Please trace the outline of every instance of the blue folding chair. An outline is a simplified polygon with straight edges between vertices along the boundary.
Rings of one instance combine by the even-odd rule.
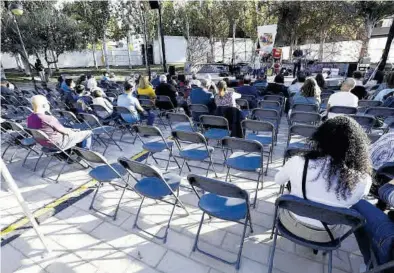
[[[275,143],[276,145],[279,127],[280,119],[281,118],[280,114],[277,110],[269,109],[253,109],[252,112],[252,118],[257,120],[266,121],[267,121],[273,124],[275,129]]]
[[[228,123],[227,119],[221,116],[205,115],[201,115],[200,118],[200,122],[203,132],[204,137],[209,141],[210,139],[215,140],[219,142],[220,141],[225,137],[230,136],[229,124]]]
[[[243,245],[248,225],[250,226],[251,233],[253,233],[252,223],[249,206],[249,197],[246,191],[233,184],[200,176],[193,174],[189,174],[187,178],[193,190],[199,199],[198,206],[203,212],[193,247],[193,252],[197,250],[202,253],[210,257],[228,264],[235,265],[237,271],[240,267],[240,264]],[[213,217],[242,224],[244,225],[241,242],[236,261],[228,261],[205,251],[198,247],[198,242],[205,215],[207,213],[209,217]],[[199,195],[196,189],[197,188],[201,189],[205,194]]]
[[[191,104],[189,107],[190,111],[192,115],[193,122],[198,125],[200,124],[200,116],[203,115],[209,115],[209,110],[207,106],[206,105],[198,104]]]
[[[250,115],[250,111],[249,102],[245,99],[239,98],[241,99],[236,99],[236,104],[239,106],[245,117],[249,117]]]
[[[142,197],[141,203],[138,209],[133,228],[136,228],[158,239],[162,239],[165,244],[167,239],[168,231],[174,211],[176,206],[183,208],[188,217],[189,213],[179,198],[179,189],[181,181],[181,177],[175,174],[167,173],[161,173],[157,168],[135,161],[124,158],[119,158],[118,161],[128,172],[134,179],[137,182],[134,187],[135,191],[141,195]],[[145,198],[149,198],[155,200],[159,200],[173,206],[165,231],[164,236],[158,236],[143,229],[138,226],[138,219]],[[176,200],[173,204],[163,198],[172,197]],[[135,174],[141,175],[141,179],[136,178]]]
[[[266,169],[264,174],[267,175],[267,172],[270,161],[272,163],[274,140],[275,129],[273,124],[265,121],[247,120],[240,122],[244,132],[244,138],[248,140],[253,140],[257,141],[262,144],[264,148],[268,149],[268,154],[264,149],[264,153],[269,155],[268,156]],[[253,132],[248,133],[248,130]]]
[[[133,189],[129,184],[129,178],[127,175],[127,172],[119,163],[114,163],[110,164],[104,156],[97,152],[81,148],[77,147],[73,148],[73,152],[87,163],[92,170],[89,172],[89,176],[93,179],[97,181],[96,188],[94,195],[89,208],[91,210],[97,211],[94,207],[94,202],[100,189],[104,183],[111,183],[116,180],[120,180],[124,182],[123,191],[121,195],[115,210],[114,215],[108,215],[102,212],[99,212],[116,220],[117,213],[123,197],[124,193],[126,189]],[[98,164],[98,166],[90,165],[93,164]],[[127,176],[127,180],[124,178]]]
[[[365,113],[365,111],[369,108],[373,107],[377,107],[381,106],[382,102],[381,101],[369,100],[359,100],[358,105],[358,112],[361,113]]]
[[[375,118],[371,116],[359,115],[349,115],[349,117],[353,118],[366,132],[367,133],[371,133],[372,128],[375,123]]]
[[[225,181],[230,180],[231,182],[231,177],[230,170],[235,169],[241,171],[258,173],[257,184],[256,186],[255,197],[253,204],[254,209],[256,206],[257,198],[257,194],[259,187],[260,182],[260,178],[262,179],[261,184],[262,185],[261,190],[263,187],[263,168],[264,170],[263,161],[263,146],[258,142],[254,140],[250,140],[235,138],[227,137],[222,140],[222,146],[227,149],[232,151],[237,150],[229,156],[226,155],[225,162],[225,166],[228,168]]]
[[[289,126],[296,124],[303,124],[318,125],[320,124],[322,119],[321,115],[315,112],[306,112],[292,111],[289,118]]]
[[[157,159],[154,156],[155,153],[164,152],[162,151],[169,150],[169,156],[167,161],[166,170],[168,170],[169,164],[172,157],[179,168],[181,168],[176,159],[173,155],[173,151],[174,141],[165,139],[161,131],[158,127],[153,126],[135,125],[133,128],[137,135],[137,136],[143,144],[143,149],[149,152],[148,153],[145,163],[146,164],[150,155],[153,159],[157,165],[158,163]],[[157,137],[155,139],[145,142],[140,135],[145,136]]]
[[[259,108],[264,109],[270,109],[278,111],[278,113],[281,113],[282,108],[281,104],[277,101],[265,100],[263,100],[258,103]]]
[[[328,109],[328,113],[332,113],[346,115],[353,115],[357,114],[358,109],[357,108],[357,107],[339,106],[331,106],[329,110]]]
[[[169,112],[168,114],[167,112],[167,118],[169,121],[169,123],[171,130],[177,130],[193,132],[196,131],[195,128],[195,127],[192,122],[188,116],[182,113],[173,113]]]
[[[195,132],[178,131],[174,130],[176,131],[172,131],[172,135],[179,150],[179,155],[183,160],[182,166],[181,166],[179,174],[181,174],[185,163],[189,171],[192,171],[187,161],[197,161],[204,162],[207,158],[209,161],[209,163],[206,174],[208,177],[210,166],[214,172],[217,178],[217,174],[212,159],[212,154],[214,150],[214,147],[208,145],[207,141],[201,133]],[[182,142],[190,143],[186,146],[182,146]]]
[[[274,256],[277,242],[277,237],[279,234],[283,237],[295,243],[311,249],[324,251],[329,253],[328,268],[328,273],[332,273],[332,252],[340,248],[342,242],[359,228],[364,225],[365,221],[364,217],[355,210],[344,208],[338,208],[329,206],[314,202],[290,195],[283,195],[276,200],[275,216],[275,224],[273,228],[275,234],[270,256],[268,273],[271,273],[273,269]],[[338,238],[325,243],[316,242],[299,237],[295,235],[282,224],[279,217],[279,211],[286,210],[299,216],[306,217],[320,221],[328,225],[343,225],[349,227],[349,230]]]
[[[289,129],[287,143],[286,148],[284,154],[283,165],[284,165],[287,159],[297,154],[308,151],[310,148],[310,146],[308,142],[309,140],[316,131],[317,130],[317,126],[312,125],[300,124],[295,124],[297,125],[292,125]],[[291,141],[293,136],[302,137],[302,139],[293,142]]]
[[[298,111],[303,112],[307,112],[318,113],[319,107],[315,104],[305,104],[297,103],[292,105],[291,110],[293,112]]]

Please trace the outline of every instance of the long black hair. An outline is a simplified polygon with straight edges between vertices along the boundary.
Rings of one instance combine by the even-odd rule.
[[[335,192],[339,200],[341,198],[345,200],[349,197],[363,175],[371,175],[371,163],[368,151],[368,145],[369,141],[367,136],[362,128],[357,122],[350,118],[343,116],[338,116],[328,120],[320,126],[311,138],[312,149],[304,155],[310,159],[321,159],[326,161],[318,176],[313,180],[316,180],[322,177],[327,181],[327,192],[335,186]],[[332,183],[336,180],[338,180],[337,184]]]

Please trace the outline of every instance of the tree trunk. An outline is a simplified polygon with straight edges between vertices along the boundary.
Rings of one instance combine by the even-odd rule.
[[[92,45],[92,50],[94,65],[95,68],[98,69],[98,67],[96,55],[96,45],[94,42]]]
[[[386,64],[390,50],[394,37],[394,21],[393,21],[390,28],[386,43],[385,48],[383,52],[381,62],[378,68],[378,70],[383,71],[386,65]]]
[[[57,65],[57,61],[58,61],[53,50],[51,50],[52,57],[55,68],[55,71],[59,71],[59,69]]]
[[[210,45],[210,58],[209,62],[214,62],[215,58],[214,56],[215,50],[214,51],[215,47],[214,49],[215,42],[213,37],[211,37],[209,41]]]
[[[322,62],[323,61],[324,53],[324,49],[325,35],[322,30],[322,32],[320,34],[320,38],[319,49],[318,58],[319,62]]]
[[[234,65],[235,57],[235,36],[236,32],[235,34],[236,30],[236,22],[234,19],[233,26],[232,41],[232,65]]]
[[[110,71],[108,59],[108,54],[106,40],[106,34],[104,30],[103,39],[103,47],[104,57],[104,61],[106,69],[106,72],[110,73],[108,72]]]
[[[31,76],[32,74],[32,72],[30,68],[30,65],[27,58],[26,57],[22,55],[22,61],[24,68],[24,72],[26,76]]]
[[[364,57],[368,57],[369,55],[368,53],[369,43],[373,29],[375,23],[372,19],[368,17],[369,18],[365,18],[364,22],[365,32],[365,36],[363,40],[362,39],[362,44],[360,52],[359,59],[363,58]]]
[[[133,68],[132,67],[132,61],[130,49],[130,33],[128,33],[127,36],[127,49],[128,55],[129,65],[129,69]]]
[[[189,21],[187,16],[186,18],[186,33],[185,37],[186,35],[187,47],[187,61],[190,62],[191,60],[190,43],[190,26]]]
[[[16,63],[18,68],[18,71],[23,71],[23,64],[21,60],[21,57],[19,53],[16,53],[15,56]]]
[[[226,43],[225,42],[223,43],[222,41],[222,62],[225,63],[225,47]]]

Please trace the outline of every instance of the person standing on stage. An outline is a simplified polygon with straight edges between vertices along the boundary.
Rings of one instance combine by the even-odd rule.
[[[298,73],[301,69],[301,59],[303,55],[303,52],[298,46],[295,51],[293,52],[294,62],[293,77],[294,79],[298,70]]]

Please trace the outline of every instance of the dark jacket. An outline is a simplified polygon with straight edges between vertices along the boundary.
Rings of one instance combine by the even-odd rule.
[[[242,138],[243,134],[241,125],[241,121],[245,119],[242,114],[241,110],[235,107],[231,107],[223,106],[221,107],[217,107],[215,114],[217,116],[221,116],[225,117],[228,121],[229,125],[229,128],[231,132],[231,136],[234,137]]]
[[[276,83],[269,83],[266,89],[266,93],[268,94],[277,95],[281,95],[281,93],[284,97],[289,98],[289,93],[287,88],[285,85]]]
[[[155,92],[157,96],[168,96],[171,100],[172,104],[173,102],[174,107],[177,107],[177,101],[176,96],[177,98],[177,92],[176,88],[172,85],[167,83],[161,83],[156,87]],[[168,106],[159,104],[161,103],[159,102],[157,102],[157,106],[160,108],[166,109],[170,107]]]

